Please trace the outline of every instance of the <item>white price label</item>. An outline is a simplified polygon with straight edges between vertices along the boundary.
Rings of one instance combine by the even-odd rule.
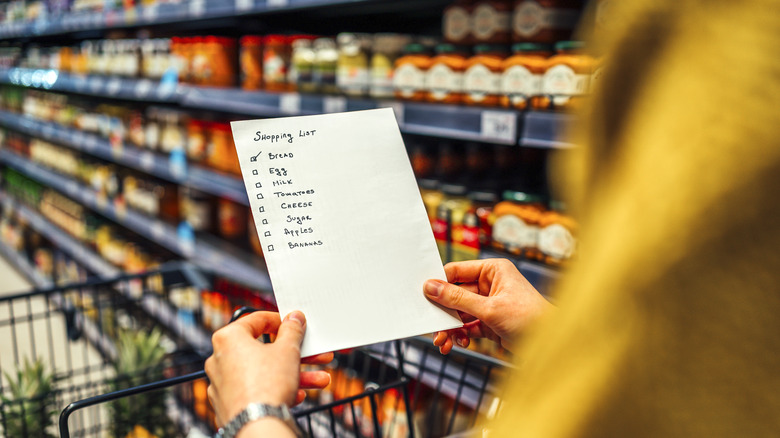
[[[155,161],[154,156],[151,152],[146,151],[141,154],[140,161],[141,166],[145,171],[149,172],[153,170]]]
[[[288,93],[280,95],[280,111],[287,114],[300,114],[301,100],[300,95],[296,93]]]
[[[268,8],[272,8],[276,7],[277,8],[282,7],[286,7],[288,4],[288,0],[266,0],[266,4]]]
[[[248,11],[253,9],[254,7],[254,0],[236,0],[235,5],[236,10],[240,12],[243,11]]]
[[[113,96],[117,95],[121,89],[121,80],[117,78],[112,78],[108,83],[106,87],[106,91],[108,95]]]
[[[135,89],[135,94],[137,98],[145,98],[151,91],[153,87],[151,81],[145,79],[137,82]]]
[[[491,111],[483,111],[481,115],[481,134],[485,139],[502,141],[512,144],[516,143],[517,127],[517,115],[511,112]]]
[[[206,10],[206,0],[191,0],[189,4],[189,14],[194,17],[199,17],[205,14]]]
[[[328,96],[324,98],[323,105],[323,111],[326,113],[331,113],[342,112],[346,111],[347,105],[347,100],[345,97],[337,96]]]

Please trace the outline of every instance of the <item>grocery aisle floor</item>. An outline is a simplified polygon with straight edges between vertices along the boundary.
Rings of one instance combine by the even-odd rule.
[[[2,257],[0,257],[0,296],[4,296],[13,293],[29,291],[33,286],[21,275]]]

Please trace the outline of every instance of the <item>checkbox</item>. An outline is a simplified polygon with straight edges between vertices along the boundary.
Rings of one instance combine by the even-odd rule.
[[[262,206],[260,207],[259,208],[259,212],[262,213],[264,212],[264,207]]]
[[[269,237],[271,236],[271,232],[270,231],[266,231],[264,234],[264,237]]]
[[[255,188],[262,188],[262,186],[260,182],[257,182],[255,186],[257,187]]]
[[[267,219],[263,219],[262,222],[263,225],[268,225],[268,221]]]
[[[263,195],[261,194],[263,193],[258,193],[257,195],[257,199],[264,199]]]
[[[254,169],[253,171],[252,169],[252,174],[254,175],[258,175],[258,170]]]
[[[272,245],[268,245],[268,247],[267,248],[269,252],[274,251],[274,246]]]

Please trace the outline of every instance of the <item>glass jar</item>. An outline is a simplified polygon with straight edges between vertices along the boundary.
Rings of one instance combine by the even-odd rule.
[[[208,154],[207,122],[201,120],[189,119],[187,126],[187,158],[195,162],[201,162],[205,160]]]
[[[446,41],[458,44],[469,44],[473,42],[472,38],[472,19],[471,15],[473,8],[473,0],[456,0],[444,9],[443,14],[442,32]]]
[[[200,232],[212,232],[214,229],[214,222],[213,213],[215,209],[213,197],[209,195],[188,187],[182,186],[179,192],[180,196],[181,212],[184,220],[189,224],[193,231]]]
[[[238,175],[240,175],[240,169],[237,154],[233,143],[230,125],[226,123],[214,123],[211,125],[210,140],[210,144],[207,162],[210,165],[220,170]]]
[[[459,47],[449,43],[439,44],[436,48],[436,55],[431,59],[430,66],[426,72],[425,85],[427,93],[427,100],[431,102],[442,103],[457,104],[461,102],[463,97],[463,74],[465,70],[466,59],[465,50]]]
[[[315,61],[315,53],[312,47],[312,42],[315,37],[304,35],[293,36],[292,47],[292,51],[290,68],[288,74],[288,83],[298,91],[312,93],[317,91],[317,87],[314,81],[313,72]]]
[[[369,94],[375,98],[391,98],[394,96],[393,83],[393,76],[394,64],[400,54],[402,49],[408,43],[409,38],[403,35],[395,34],[376,34],[373,39],[371,60],[370,61],[370,85]]]
[[[263,69],[262,64],[262,36],[248,35],[241,38],[240,43],[241,47],[240,52],[240,62],[241,88],[248,90],[259,90],[262,86]]]
[[[555,45],[556,54],[549,59],[542,81],[542,95],[538,102],[539,109],[572,109],[581,106],[585,95],[589,92],[589,83],[594,64],[594,59],[583,52],[584,43],[576,41],[563,41]]]
[[[291,88],[287,80],[289,66],[291,59],[291,48],[289,38],[284,35],[267,35],[263,42],[263,79],[264,89],[271,91],[290,91]]]
[[[371,40],[367,34],[358,34],[345,32],[338,35],[337,40],[339,52],[336,77],[337,86],[342,93],[351,96],[365,96],[368,92],[370,78],[369,73],[369,58],[368,51],[370,47]]]
[[[515,0],[512,15],[512,35],[515,41],[547,43],[552,43],[570,38],[571,34],[578,22],[583,2],[579,0]]]
[[[477,105],[494,106],[499,104],[501,94],[501,76],[505,54],[502,46],[482,44],[475,47],[475,55],[467,60],[464,76],[464,103],[471,105]]]
[[[314,83],[316,84],[318,92],[329,94],[334,94],[338,93],[338,88],[336,82],[336,75],[339,55],[336,43],[333,38],[319,38],[314,40],[313,47],[315,55],[315,61],[313,71]]]
[[[522,110],[539,105],[538,100],[540,99],[542,78],[547,66],[547,60],[551,54],[547,46],[533,43],[518,43],[512,46],[513,55],[504,60],[501,81],[501,106]]]
[[[404,48],[403,55],[396,60],[393,78],[393,84],[396,98],[417,101],[422,101],[426,98],[425,83],[426,72],[430,66],[431,59],[429,52],[422,44],[416,43],[409,43]]]
[[[498,193],[491,191],[471,191],[468,196],[471,202],[471,207],[464,222],[469,224],[476,223],[479,245],[480,249],[490,247],[492,242],[492,230],[494,219],[493,210],[499,199]]]
[[[511,15],[512,5],[510,0],[482,0],[474,3],[472,14],[472,23],[471,32],[475,42],[480,43],[502,44],[510,42],[511,37]]]
[[[538,240],[539,256],[540,260],[550,265],[557,266],[562,266],[569,262],[575,254],[576,248],[576,236],[578,225],[574,218],[566,214],[565,205],[559,202],[553,201],[551,204],[551,209],[543,213],[539,220],[539,236]]]
[[[225,239],[229,241],[240,241],[244,239],[246,235],[247,219],[247,208],[237,203],[221,197],[218,202],[218,218],[219,234]]]
[[[495,220],[493,226],[493,246],[516,255],[523,255],[528,258],[536,259],[538,255],[539,220],[544,211],[541,197],[528,193],[512,191],[506,191],[503,195],[503,201],[498,203],[494,209]]]

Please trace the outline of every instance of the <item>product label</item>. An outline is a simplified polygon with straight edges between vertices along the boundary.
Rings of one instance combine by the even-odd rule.
[[[447,238],[448,225],[446,220],[437,218],[432,221],[432,228],[434,236],[437,241],[441,241],[446,242]]]
[[[361,67],[353,66],[339,66],[337,70],[337,83],[340,88],[345,91],[359,92],[361,93],[367,90],[370,78],[369,69],[365,66]]]
[[[512,27],[515,34],[523,38],[529,38],[534,36],[543,30],[548,29],[573,29],[576,24],[579,17],[579,11],[576,9],[567,9],[545,8],[535,1],[532,0],[523,2],[517,5],[514,11]]]
[[[586,93],[588,89],[588,85],[589,75],[579,74],[575,73],[569,66],[560,64],[548,69],[543,76],[542,85],[542,94],[553,96],[553,102],[557,105],[565,104],[571,96],[581,95]]]
[[[451,7],[445,11],[443,19],[443,32],[446,39],[455,42],[461,41],[467,37],[471,29],[471,19],[467,11],[461,7]]]
[[[493,231],[493,239],[503,244],[509,249],[515,249],[534,248],[537,246],[537,242],[539,231],[538,227],[530,225],[518,217],[511,215],[505,215],[497,218],[494,224]]]
[[[286,65],[283,58],[272,52],[268,52],[263,60],[263,67],[264,81],[269,82],[280,83],[285,81],[287,73]]]
[[[508,96],[514,105],[523,101],[528,97],[540,94],[541,90],[542,74],[532,74],[525,66],[516,65],[505,70],[501,78],[501,93]]]
[[[495,8],[488,4],[483,4],[476,7],[473,14],[473,34],[479,40],[488,40],[497,34],[504,32],[508,32],[510,28],[510,13],[497,11]]]
[[[395,72],[393,79],[394,88],[400,92],[403,97],[412,97],[416,91],[424,90],[425,84],[425,72],[424,72],[412,64],[403,64]]]
[[[574,253],[576,242],[571,232],[560,224],[553,224],[544,228],[539,231],[539,239],[538,243],[539,249],[544,254],[559,260],[569,259]]]
[[[458,93],[462,91],[463,85],[463,77],[462,73],[456,72],[444,64],[437,64],[428,70],[426,77],[426,89],[431,93],[431,97],[436,100],[443,100],[451,93]]]
[[[489,95],[494,95],[500,93],[501,75],[493,72],[482,64],[478,64],[471,67],[465,72],[463,82],[463,89],[469,95],[471,99],[478,102],[485,99]]]

